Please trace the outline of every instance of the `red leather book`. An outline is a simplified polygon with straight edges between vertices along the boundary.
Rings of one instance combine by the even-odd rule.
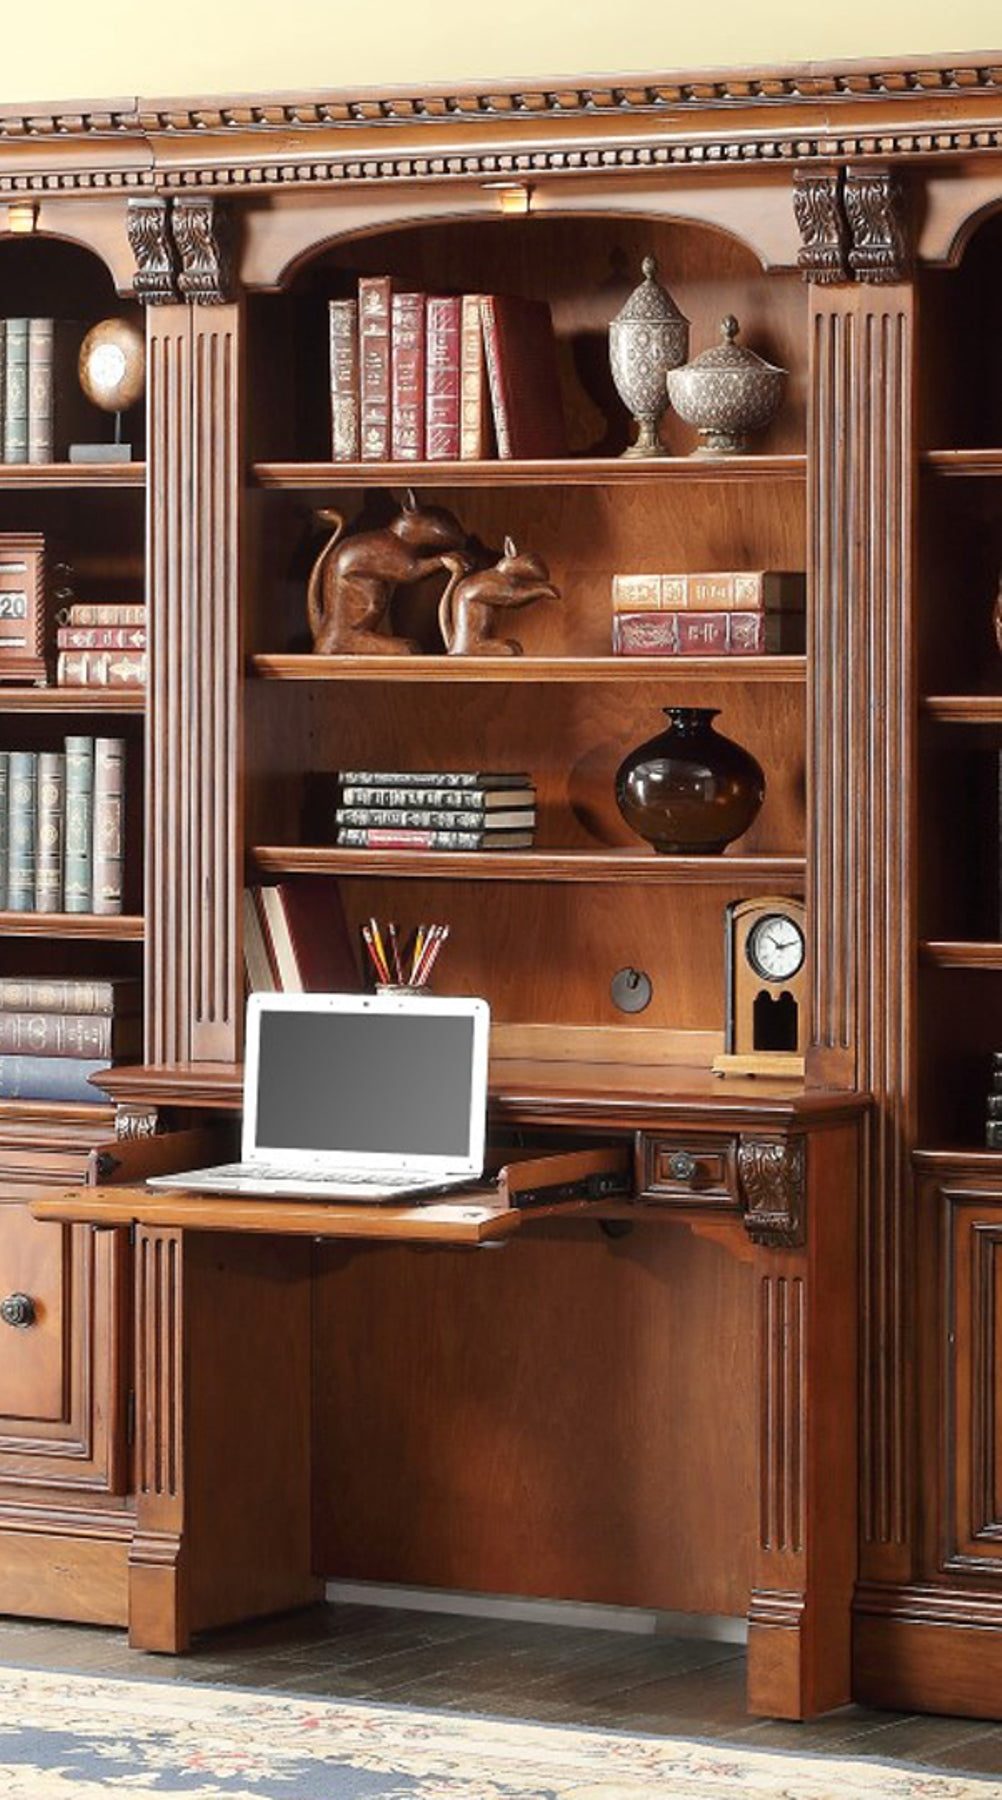
[[[687,610],[645,611],[615,614],[612,623],[612,646],[614,654],[638,656],[651,655],[709,656],[716,655],[803,654],[805,647],[805,613],[767,613],[743,610],[699,612]]]
[[[59,626],[56,635],[58,650],[89,649],[122,649],[145,650],[147,641],[145,626],[127,627],[91,627]]]
[[[393,460],[423,460],[425,453],[425,296],[420,293],[394,293],[391,302],[391,447]]]
[[[483,332],[492,409],[499,456],[506,459],[537,459],[562,457],[568,450],[557,368],[555,337],[548,303],[515,296],[487,295],[482,297]]]
[[[676,616],[676,627],[678,636],[677,651],[680,655],[715,655],[726,654],[728,650],[728,615],[721,612],[699,612],[681,611]]]
[[[426,394],[426,456],[428,460],[458,460],[460,453],[461,433],[460,354],[462,296],[433,296],[428,298],[426,320],[427,337]]]
[[[274,968],[280,992],[356,992],[359,988],[359,974],[337,884],[324,877],[303,877],[258,889],[258,908],[270,964]]]
[[[391,306],[392,280],[389,276],[360,277],[358,285],[360,352],[360,404],[361,460],[389,461],[391,451]]]

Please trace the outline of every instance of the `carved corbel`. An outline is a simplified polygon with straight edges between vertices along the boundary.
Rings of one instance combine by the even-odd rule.
[[[135,294],[142,303],[153,305],[174,303],[178,300],[177,279],[177,257],[171,230],[169,202],[164,197],[146,197],[128,202],[127,227],[130,244],[136,261]]]
[[[135,1140],[144,1139],[158,1135],[162,1128],[159,1112],[155,1107],[143,1104],[122,1102],[117,1105],[115,1116],[115,1137],[120,1140]]]
[[[181,298],[197,304],[223,304],[229,300],[232,274],[232,219],[224,204],[208,196],[176,198],[173,203],[172,218],[173,238],[181,264],[177,286]]]
[[[850,230],[843,203],[841,170],[833,168],[795,172],[793,197],[795,214],[802,240],[798,261],[805,280],[821,284],[835,284],[850,280],[848,261]]]
[[[744,1205],[744,1222],[747,1233],[754,1243],[771,1248],[796,1248],[802,1246],[806,1237],[806,1140],[801,1136],[775,1140],[741,1137],[737,1155],[738,1177]]]
[[[852,238],[849,254],[849,265],[856,279],[871,283],[888,284],[906,280],[910,258],[906,233],[904,188],[893,170],[886,168],[860,167],[846,169],[844,184],[844,203]]]

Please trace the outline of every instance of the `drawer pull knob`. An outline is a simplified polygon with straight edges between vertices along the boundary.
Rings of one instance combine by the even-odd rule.
[[[0,1318],[11,1327],[20,1328],[28,1328],[34,1324],[37,1318],[35,1303],[29,1295],[16,1292],[5,1297],[0,1303]]]
[[[688,1151],[676,1151],[671,1154],[668,1166],[671,1177],[677,1181],[691,1184],[697,1175],[698,1165],[696,1160]]]

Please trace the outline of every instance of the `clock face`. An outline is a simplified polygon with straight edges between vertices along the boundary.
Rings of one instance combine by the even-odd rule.
[[[777,913],[766,915],[760,918],[749,933],[746,947],[748,959],[755,972],[765,980],[779,982],[790,980],[801,969],[805,954],[805,938],[800,926],[789,916]]]

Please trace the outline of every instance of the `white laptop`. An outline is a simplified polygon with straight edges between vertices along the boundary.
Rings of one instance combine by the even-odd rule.
[[[337,1201],[391,1202],[476,1181],[483,1173],[490,1009],[485,1001],[412,995],[271,994],[252,994],[247,1005],[241,1162],[153,1177],[146,1183],[151,1188],[266,1197],[322,1197]]]

